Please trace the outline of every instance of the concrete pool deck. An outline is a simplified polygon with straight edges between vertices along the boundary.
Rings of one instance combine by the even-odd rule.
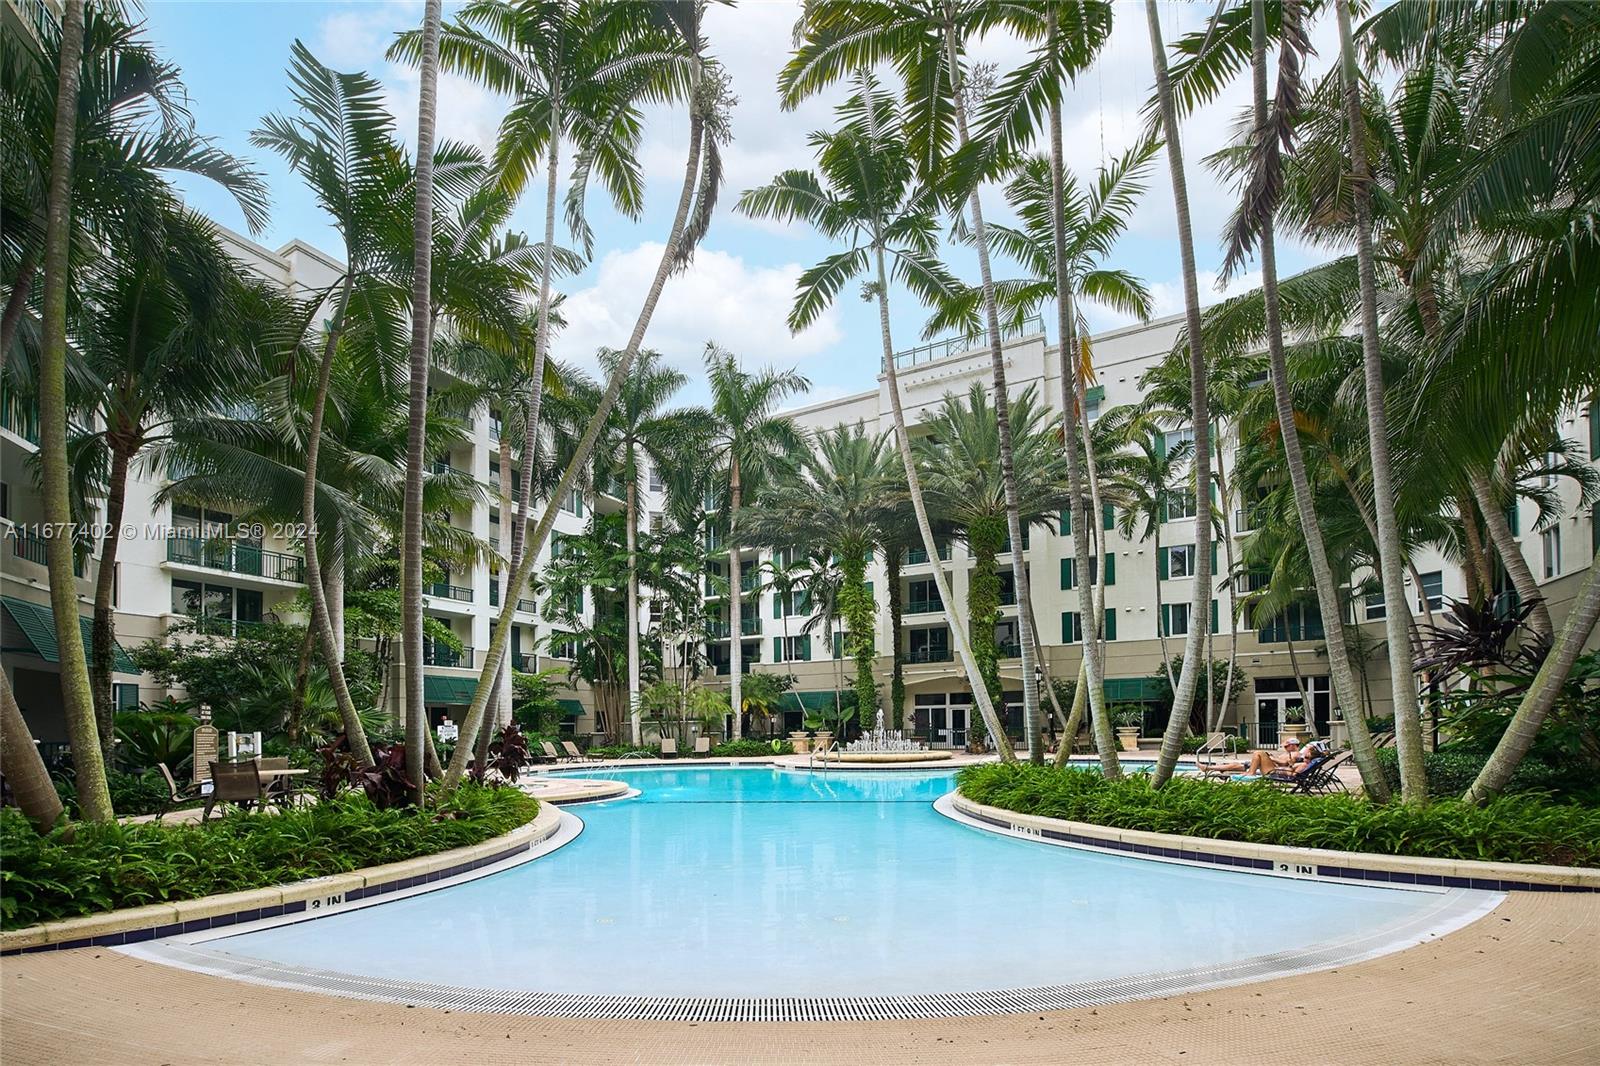
[[[1172,997],[1056,1012],[866,1023],[695,1023],[555,1019],[465,1013],[345,999],[228,980],[92,948],[7,958],[0,965],[0,1061],[13,1064],[189,1063],[766,1063],[770,1062],[913,1063],[1253,1063],[1586,1064],[1600,1060],[1600,895],[1518,892],[1480,921],[1430,943],[1339,969]]]

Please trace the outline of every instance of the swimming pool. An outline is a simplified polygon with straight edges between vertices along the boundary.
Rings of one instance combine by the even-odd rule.
[[[210,940],[194,947],[244,966],[260,961],[277,972],[328,972],[394,982],[591,997],[800,998],[920,997],[1047,987],[1107,986],[1152,973],[1226,970],[1266,956],[1343,941],[1398,946],[1421,939],[1440,922],[1473,909],[1472,893],[1408,891],[1310,882],[1174,865],[1058,847],[975,829],[934,811],[933,802],[953,787],[953,772],[859,771],[818,774],[767,767],[672,767],[602,771],[639,789],[637,797],[582,806],[583,833],[554,853],[478,880],[378,905]]]

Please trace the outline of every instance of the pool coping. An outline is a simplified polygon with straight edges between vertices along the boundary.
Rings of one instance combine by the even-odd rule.
[[[1339,883],[1362,882],[1397,888],[1419,887],[1472,889],[1497,892],[1522,891],[1600,892],[1600,869],[1432,858],[1294,847],[1124,829],[1021,813],[977,803],[957,791],[948,795],[947,817],[952,810],[987,827],[1060,845],[1161,861],[1300,879]]]
[[[509,832],[476,844],[393,863],[275,886],[117,910],[41,924],[0,933],[0,957],[32,952],[90,947],[114,947],[283,916],[326,913],[363,900],[430,885],[493,871],[488,868],[529,857],[532,850],[551,839],[563,825],[562,814],[555,804],[542,803],[534,820]]]

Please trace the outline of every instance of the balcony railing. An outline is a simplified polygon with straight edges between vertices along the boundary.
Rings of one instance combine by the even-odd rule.
[[[1011,659],[1020,658],[1020,642],[1001,641],[997,643],[997,653],[999,658],[1004,659]]]
[[[468,603],[473,602],[474,596],[473,590],[469,587],[459,586],[443,582],[437,582],[425,586],[424,591],[425,595],[437,598],[443,598]]]
[[[927,551],[923,548],[906,549],[903,558],[903,565],[915,565],[927,563],[929,559]],[[949,543],[939,544],[939,559],[946,561],[951,560],[951,547]]]
[[[531,673],[535,671],[536,665],[536,657],[528,654],[518,654],[513,657],[513,669],[518,672]]]
[[[952,653],[949,647],[932,646],[911,649],[906,660],[912,664],[948,662],[952,660]]]
[[[904,614],[920,614],[941,612],[943,608],[942,601],[937,597],[929,599],[915,599],[907,601],[904,610]]]
[[[709,639],[719,640],[728,638],[730,635],[730,626],[728,622],[724,621],[712,621],[707,623],[706,630],[706,634]]]
[[[448,476],[457,472],[455,468],[448,462],[435,460],[431,463],[430,468],[431,473],[435,475]]]
[[[984,343],[982,337],[974,338],[954,336],[897,353],[894,358],[897,368],[907,368],[921,365],[973,350]],[[1045,333],[1042,315],[1034,315],[1013,326],[1002,329],[1002,337],[1006,339]]]
[[[48,540],[35,534],[12,530],[6,537],[11,543],[11,555],[29,561],[41,566],[48,566]],[[83,577],[85,572],[85,554],[74,551],[73,574],[78,577]]]
[[[740,631],[742,635],[748,636],[753,635],[758,635],[763,631],[760,617],[747,617],[741,619]]]
[[[423,665],[453,668],[474,668],[474,648],[465,645],[459,653],[446,645],[424,642],[423,651]]]
[[[189,615],[187,621],[193,632],[209,636],[242,637],[264,633],[269,627],[269,623],[259,620],[249,620],[207,615]]]
[[[304,583],[304,560],[300,556],[263,549],[251,543],[229,539],[175,535],[169,537],[167,543],[167,558],[169,562],[282,581]]]

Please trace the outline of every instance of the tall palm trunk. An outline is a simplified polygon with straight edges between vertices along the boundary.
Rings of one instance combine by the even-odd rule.
[[[1164,503],[1158,500],[1156,504],[1156,514],[1152,524],[1153,536],[1153,552],[1156,569],[1156,580],[1154,586],[1154,605],[1164,670],[1169,687],[1176,693],[1177,685],[1173,674],[1170,651],[1168,625],[1161,589],[1162,583],[1160,572],[1161,545],[1159,529],[1163,515],[1162,510]]]
[[[904,658],[900,636],[903,613],[903,599],[900,583],[904,545],[898,541],[885,547],[885,568],[887,603],[890,620],[890,631],[892,643],[892,666],[890,689],[890,705],[893,729],[903,729],[905,692],[904,673]]]
[[[922,544],[931,564],[931,570],[948,628],[981,718],[992,737],[1004,737],[1004,732],[975,657],[968,632],[957,615],[950,585],[931,526],[912,451],[895,365],[888,302],[888,281],[883,252],[881,231],[875,231],[873,248],[876,268],[875,294],[877,298],[884,370],[895,428],[895,435]],[[1007,744],[997,744],[999,756],[1003,762],[1015,762],[1015,752]]]
[[[1469,595],[1474,603],[1486,605],[1494,596],[1494,582],[1487,551],[1478,522],[1479,509],[1471,490],[1465,493],[1455,493],[1453,501],[1462,528],[1464,567],[1469,588]]]
[[[1022,548],[1023,529],[1019,509],[1013,441],[1009,417],[1009,399],[1002,338],[985,225],[978,186],[974,185],[968,197],[974,247],[977,252],[995,395],[995,409],[1007,526],[1012,548],[1014,586],[1019,603],[1031,597],[1028,569]],[[1019,611],[1019,631],[1025,739],[1030,761],[1042,764],[1043,750],[1039,724],[1039,694],[1034,669],[1034,634],[1026,612]],[[946,59],[954,103],[958,144],[964,148],[969,141],[964,94],[965,88],[958,61],[955,25],[948,24],[945,35]],[[1003,732],[998,736],[1008,744]]]
[[[734,440],[730,457],[729,531],[728,536],[730,590],[729,594],[730,612],[730,702],[732,710],[731,740],[742,738],[742,641],[737,629],[742,605],[740,546],[738,539],[738,523],[742,490],[740,466],[737,453],[738,442]],[[785,639],[785,658],[789,650]]]
[[[419,808],[425,800],[426,746],[428,729],[424,694],[423,643],[423,493],[431,327],[431,260],[433,233],[433,161],[437,104],[438,49],[442,0],[426,0],[421,58],[414,216],[413,223],[412,332],[409,363],[409,423],[402,540],[402,631],[404,642],[406,757],[408,775],[413,784],[412,800]],[[476,729],[467,731],[459,748],[471,749]]]
[[[638,562],[637,555],[637,488],[636,477],[631,477],[626,489],[626,542],[628,577],[627,582],[627,644],[628,700],[630,712],[631,741],[636,747],[642,743],[642,731],[640,701],[641,691]]]
[[[1269,216],[1263,223],[1259,238],[1269,357],[1269,376],[1299,523],[1306,546],[1327,647],[1333,696],[1343,711],[1352,750],[1367,795],[1378,803],[1388,800],[1388,782],[1379,765],[1366,722],[1366,705],[1353,672],[1341,614],[1338,589],[1315,508],[1290,393],[1281,322],[1273,220]],[[1252,15],[1255,93],[1255,119],[1258,130],[1266,129],[1265,17],[1261,0],[1254,0]]]
[[[1504,789],[1519,764],[1531,747],[1544,720],[1553,706],[1585,643],[1600,619],[1600,566],[1592,566],[1548,655],[1522,699],[1498,745],[1463,798],[1465,803],[1478,804],[1485,802]]]
[[[1145,0],[1157,92],[1172,181],[1184,287],[1186,329],[1188,337],[1192,416],[1194,437],[1195,548],[1197,556],[1188,636],[1185,643],[1184,660],[1175,691],[1173,710],[1169,716],[1151,783],[1158,788],[1170,778],[1180,754],[1187,725],[1187,710],[1193,702],[1205,640],[1209,630],[1210,556],[1211,533],[1210,418],[1198,291],[1191,224],[1180,133],[1161,34],[1156,0]]]
[[[63,812],[62,804],[4,672],[0,670],[0,771],[11,791],[19,809],[42,834],[55,824]]]
[[[1478,466],[1471,466],[1467,472],[1473,495],[1483,516],[1493,545],[1521,601],[1533,605],[1528,620],[1530,628],[1547,637],[1554,636],[1554,624],[1531,570],[1511,530],[1504,511],[1496,505],[1488,474]],[[1470,516],[1465,516],[1463,521],[1470,521]]]
[[[689,149],[682,189],[670,233],[627,346],[608,380],[607,387],[539,522],[525,542],[523,556],[513,573],[511,585],[519,590],[526,582],[533,563],[553,527],[560,502],[570,490],[588,461],[600,433],[624,385],[670,273],[680,264],[686,223],[700,173],[700,163],[707,133],[703,116],[697,107],[690,114]],[[464,732],[474,733],[479,727],[492,690],[493,679],[504,655],[515,601],[502,604],[500,617],[486,653],[480,680],[467,713]],[[458,747],[443,778],[446,789],[458,786],[466,767],[467,753]]]
[[[1079,435],[1082,427],[1078,343],[1073,281],[1067,259],[1064,208],[1064,165],[1059,97],[1052,93],[1049,106],[1053,252],[1056,275],[1059,356],[1063,413],[1062,424],[1071,512],[1081,512],[1085,473],[1080,467],[1082,455],[1093,450],[1087,435],[1080,444]],[[1103,671],[1100,653],[1100,626],[1094,603],[1093,583],[1087,580],[1090,570],[1092,524],[1099,514],[1078,514],[1071,526],[1075,568],[1082,578],[1078,583],[1079,614],[1082,621],[1082,677],[1079,687],[1085,690],[1103,773],[1110,778],[1120,777],[1120,765],[1104,700]],[[1053,54],[1059,45],[1056,8],[1050,5],[1046,14],[1050,48]],[[1076,730],[1070,719],[1064,725],[1074,731],[1066,736],[1057,751],[1070,753]]]
[[[66,365],[72,171],[84,28],[83,0],[67,0],[63,19],[45,239],[42,338],[39,373],[39,417],[43,515],[51,535],[47,540],[49,587],[57,639],[62,701],[74,762],[80,814],[88,821],[110,821],[113,815],[96,721],[92,688],[81,633],[74,566],[74,546],[67,455]]]
[[[103,761],[108,768],[113,763],[115,706],[112,699],[115,637],[113,598],[121,527],[125,509],[127,480],[132,455],[126,447],[113,440],[110,473],[106,498],[105,533],[98,558],[93,608],[90,667],[95,710]]]
[[[351,752],[362,766],[371,766],[373,761],[366,736],[347,684],[336,636],[333,629],[321,569],[316,501],[318,462],[334,357],[344,328],[353,281],[348,273],[342,284],[339,300],[329,324],[321,358],[305,448],[305,464],[302,501],[305,582],[311,603],[311,625],[322,647],[330,680]]]
[[[344,597],[346,585],[346,563],[343,539],[343,523],[335,524],[335,536],[330,548],[328,564],[324,574],[324,586],[327,599],[330,625],[333,634],[336,657],[342,662],[346,659],[346,642]]]
[[[1362,345],[1373,496],[1381,577],[1387,609],[1385,620],[1403,801],[1421,803],[1427,800],[1419,709],[1407,623],[1410,617],[1402,578],[1403,552],[1396,515],[1378,329],[1370,199],[1370,180],[1359,95],[1360,91],[1351,27],[1350,0],[1336,0],[1344,105],[1349,131],[1350,169],[1356,233]]]

